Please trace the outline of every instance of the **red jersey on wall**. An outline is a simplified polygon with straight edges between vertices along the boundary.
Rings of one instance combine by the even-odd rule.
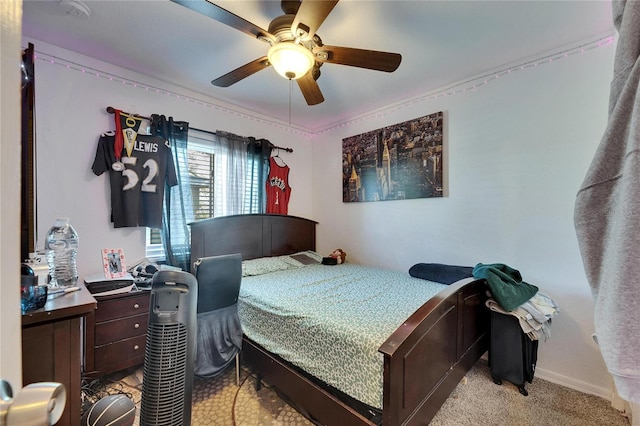
[[[288,214],[288,204],[291,192],[291,188],[288,183],[289,167],[278,157],[269,157],[269,164],[270,168],[266,183],[266,192],[267,196],[266,213],[273,214]],[[283,164],[279,165],[277,160]]]

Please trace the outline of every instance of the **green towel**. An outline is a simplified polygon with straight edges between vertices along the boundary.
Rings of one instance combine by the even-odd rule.
[[[483,264],[479,263],[474,268],[472,273],[475,278],[482,278],[487,281],[491,294],[495,301],[506,311],[511,311],[527,301],[537,293],[538,287],[522,281],[522,277],[519,271],[503,264]]]

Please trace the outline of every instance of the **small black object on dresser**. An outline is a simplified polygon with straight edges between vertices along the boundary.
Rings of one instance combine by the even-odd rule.
[[[500,385],[504,379],[517,386],[522,395],[527,396],[528,392],[525,388],[525,381],[531,383],[534,376],[537,359],[538,340],[532,340],[523,331],[517,318],[511,315],[507,315],[491,311],[491,339],[489,351],[489,363],[493,381]]]

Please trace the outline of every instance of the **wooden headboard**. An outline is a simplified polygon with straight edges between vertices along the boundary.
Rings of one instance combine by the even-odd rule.
[[[245,260],[263,257],[284,255],[306,250],[316,250],[316,221],[294,216],[265,214],[250,214],[225,216],[201,220],[191,223],[191,267],[193,271],[193,262],[202,257],[236,253],[240,253]]]

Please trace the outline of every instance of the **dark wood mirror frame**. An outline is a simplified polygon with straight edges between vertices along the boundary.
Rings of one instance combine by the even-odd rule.
[[[35,86],[34,45],[31,42],[22,54],[21,115],[21,241],[21,260],[28,259],[30,253],[35,252],[36,230],[35,206],[36,204],[35,179],[36,173],[35,160]]]

